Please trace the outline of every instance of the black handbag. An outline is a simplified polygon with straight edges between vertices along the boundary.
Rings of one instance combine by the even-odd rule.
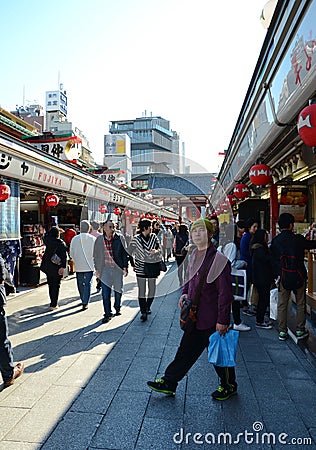
[[[207,264],[204,268],[200,278],[198,286],[195,295],[194,300],[186,299],[183,301],[183,305],[180,312],[180,326],[183,331],[190,333],[196,328],[197,316],[197,311],[200,299],[200,295],[205,278],[208,270],[210,266]]]
[[[155,262],[151,263],[147,262],[144,262],[144,270],[146,278],[155,278],[159,276],[160,274],[160,262]]]

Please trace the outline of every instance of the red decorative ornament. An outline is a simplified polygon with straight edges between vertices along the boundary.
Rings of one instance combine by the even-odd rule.
[[[124,211],[124,215],[127,217],[130,217],[131,215],[131,210],[127,209]]]
[[[57,195],[53,194],[48,194],[47,196],[46,194],[45,201],[46,205],[50,207],[56,207],[59,203],[59,197]]]
[[[237,201],[237,199],[234,195],[230,194],[226,196],[228,197],[227,198],[228,200],[230,205],[232,206],[236,205]]]
[[[115,207],[113,211],[115,215],[120,215],[121,213],[121,209],[119,207]]]
[[[98,206],[100,207],[98,208],[100,213],[103,214],[107,212],[107,206],[103,204]]]
[[[135,211],[131,214],[135,217],[139,217],[139,212],[137,211]]]
[[[249,178],[252,184],[256,185],[257,186],[264,186],[272,182],[272,172],[270,167],[265,164],[257,164],[253,166],[252,166],[249,172]]]
[[[303,142],[308,146],[312,147],[316,146],[316,104],[311,104],[303,109],[300,113],[298,117],[298,122],[297,126],[299,134]]]
[[[10,187],[1,180],[0,189],[0,202],[3,202],[7,200],[10,196],[11,190],[10,192]]]
[[[145,218],[145,214],[141,214],[140,217],[140,219],[144,219]]]
[[[242,183],[240,183],[236,185],[233,191],[234,196],[238,199],[244,199],[248,197],[250,192],[249,191],[248,186]]]
[[[152,216],[148,213],[144,216],[146,217],[144,218],[151,219]]]

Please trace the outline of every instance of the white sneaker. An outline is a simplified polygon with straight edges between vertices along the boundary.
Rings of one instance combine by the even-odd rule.
[[[239,331],[250,331],[251,329],[251,327],[241,322],[239,325],[233,324],[233,329]]]

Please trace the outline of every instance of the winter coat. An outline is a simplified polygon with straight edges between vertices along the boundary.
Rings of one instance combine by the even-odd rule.
[[[112,243],[113,257],[115,263],[122,271],[125,267],[126,271],[128,268],[128,263],[129,259],[128,254],[126,250],[126,244],[124,236],[121,233],[120,235],[115,232],[113,235]],[[101,276],[104,266],[105,268],[105,252],[104,233],[95,240],[93,255],[95,268]]]
[[[183,256],[182,250],[186,245],[189,239],[189,238],[188,234],[181,234],[177,233],[175,237],[174,244],[174,254],[177,256]]]
[[[225,263],[220,267],[218,275],[213,282],[208,282],[207,274],[202,285],[197,313],[197,329],[204,330],[213,328],[217,323],[229,325],[230,319],[231,305],[233,301],[231,271],[231,264],[227,258],[220,254],[221,260]],[[200,252],[196,249],[194,249],[191,256],[187,274],[187,281],[183,287],[182,294],[188,294],[189,299],[193,301],[199,284],[201,274],[204,268],[209,266],[208,275],[211,269],[211,264],[214,260],[217,252],[212,243],[206,251]],[[203,262],[201,263],[201,256]]]
[[[298,269],[303,275],[307,280],[307,273],[304,262],[305,250],[314,249],[316,248],[316,240],[308,240],[303,236],[299,234],[295,234],[290,230],[282,230],[280,234],[273,238],[270,248],[275,259],[275,263],[277,267],[277,274],[281,275],[280,257],[286,249],[291,249],[295,253],[298,263]]]
[[[269,248],[259,243],[255,243],[255,244],[251,246],[252,262],[252,281],[255,286],[264,286],[271,285],[276,277],[277,277],[276,272],[275,264],[275,260]]]
[[[42,260],[41,266],[40,268],[42,272],[49,276],[58,276],[58,270],[61,268],[66,268],[67,260],[67,255],[66,246],[63,240],[59,238],[50,237],[46,235],[43,240],[46,247]],[[51,262],[51,257],[56,253],[61,259],[61,264],[57,265]]]

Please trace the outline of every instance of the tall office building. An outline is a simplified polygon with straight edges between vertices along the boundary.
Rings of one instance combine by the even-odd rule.
[[[125,120],[111,121],[109,132],[116,135],[124,134],[129,136],[131,141],[132,177],[145,174],[154,173],[167,173],[165,174],[179,173],[179,137],[177,133],[171,130],[169,121],[159,116],[151,116],[147,117],[146,114],[142,117],[131,120]]]

